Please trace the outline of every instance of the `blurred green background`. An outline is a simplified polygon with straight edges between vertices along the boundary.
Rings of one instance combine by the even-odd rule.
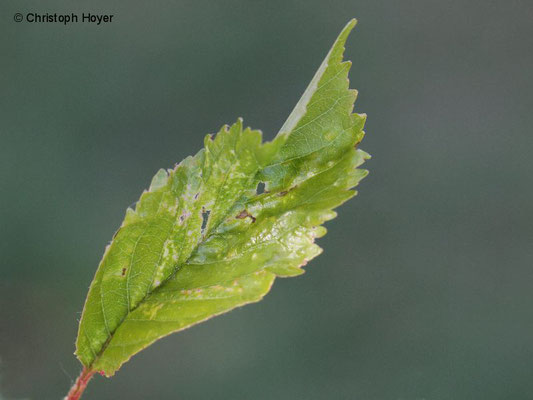
[[[86,399],[361,399],[366,400],[533,399],[533,225],[533,133],[533,3],[529,1],[383,1],[377,0],[323,1],[53,1],[3,0],[0,7],[0,392],[7,399],[60,399],[80,369],[73,353],[78,319],[90,283],[104,249],[125,213],[160,167],[169,167],[201,148],[203,136],[240,117],[272,139],[298,99],[338,33],[352,16],[360,20],[349,41],[345,56],[353,61],[351,82],[360,92],[355,111],[368,113],[367,136],[360,147],[374,156],[366,165],[371,173],[360,186],[360,195],[339,209],[339,218],[328,224],[329,234],[319,242],[326,252],[307,266],[305,276],[277,281],[271,293],[260,303],[246,307],[160,341],[128,362],[113,379],[96,378],[87,391]],[[14,23],[14,12],[114,13],[114,22],[103,26]]]

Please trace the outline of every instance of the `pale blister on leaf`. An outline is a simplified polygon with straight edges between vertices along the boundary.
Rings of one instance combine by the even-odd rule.
[[[128,209],[124,222],[105,252],[89,291],[80,323],[76,354],[84,366],[111,375],[133,355],[160,338],[240,306],[260,300],[270,289],[275,277],[290,277],[303,273],[302,266],[322,251],[314,242],[327,231],[321,224],[337,216],[333,209],[356,194],[352,189],[368,172],[358,168],[369,155],[355,148],[363,136],[364,115],[352,114],[356,93],[348,87],[349,62],[342,61],[345,40],[355,24],[354,19],[343,30],[296,107],[273,142],[262,143],[261,133],[242,126],[241,120],[230,127],[225,126],[213,137],[209,135],[204,140],[205,147],[193,157],[188,157],[172,170],[160,170],[154,177],[148,191],[143,193],[134,210]],[[257,191],[258,185],[264,185],[264,191]]]

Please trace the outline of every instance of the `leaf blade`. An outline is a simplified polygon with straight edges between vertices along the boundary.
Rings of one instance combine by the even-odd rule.
[[[154,177],[148,191],[144,192],[134,210],[129,209],[121,227],[106,250],[89,291],[80,324],[76,355],[85,366],[110,376],[134,354],[160,338],[242,305],[259,300],[268,292],[276,276],[287,277],[303,273],[301,267],[322,251],[313,241],[327,231],[320,225],[336,216],[333,209],[357,194],[352,190],[367,173],[357,168],[370,156],[355,148],[363,136],[364,115],[351,114],[357,93],[348,88],[349,62],[342,62],[345,40],[355,24],[353,19],[342,31],[299,102],[273,142],[261,144],[261,133],[248,128],[243,129],[241,120],[229,128],[224,126],[214,138],[208,135],[204,140],[205,148],[169,171],[160,170]],[[265,193],[255,193],[259,182],[265,183]]]

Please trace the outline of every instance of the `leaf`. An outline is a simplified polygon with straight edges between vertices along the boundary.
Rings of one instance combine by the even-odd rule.
[[[368,172],[357,168],[369,155],[355,148],[363,136],[364,115],[351,114],[357,91],[348,89],[348,73],[351,63],[342,61],[345,40],[356,23],[353,19],[343,30],[285,124],[272,142],[262,143],[261,132],[242,127],[242,119],[230,127],[224,126],[214,137],[209,135],[203,140],[206,147],[171,170],[160,170],[154,177],[149,189],[142,194],[134,210],[128,209],[123,223],[106,249],[88,293],[79,328],[76,354],[86,368],[111,376],[133,355],[160,338],[242,305],[260,300],[270,289],[275,277],[289,277],[303,273],[301,267],[322,251],[313,241],[327,232],[321,224],[337,216],[333,209],[356,194],[352,189]],[[266,189],[261,193],[260,184]]]

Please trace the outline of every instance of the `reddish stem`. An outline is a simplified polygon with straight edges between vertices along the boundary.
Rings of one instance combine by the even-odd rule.
[[[96,371],[92,371],[84,367],[79,376],[76,380],[74,384],[67,395],[64,400],[79,400],[81,397],[88,383]]]

